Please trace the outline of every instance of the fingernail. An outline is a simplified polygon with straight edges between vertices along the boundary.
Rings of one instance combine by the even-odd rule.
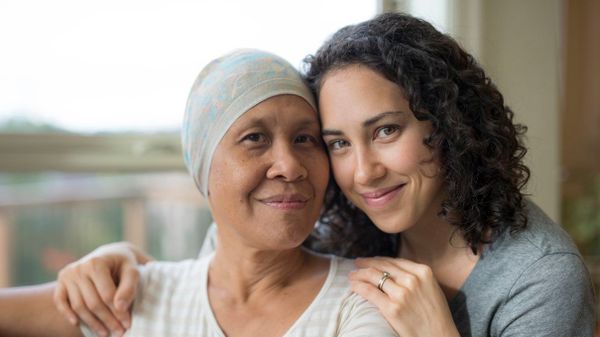
[[[70,323],[73,325],[77,325],[77,319],[75,317],[71,316],[68,318]]]
[[[124,328],[127,329],[130,327],[130,322],[128,320],[124,320],[121,322]]]

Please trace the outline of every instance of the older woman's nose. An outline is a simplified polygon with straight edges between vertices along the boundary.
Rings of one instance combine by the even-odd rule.
[[[355,159],[354,182],[360,185],[369,185],[376,181],[380,178],[384,176],[386,171],[385,166],[380,161],[376,154],[375,154],[370,151],[357,151],[355,154]]]
[[[298,153],[295,152],[292,145],[278,145],[273,147],[272,152],[272,162],[267,172],[267,178],[272,179],[280,179],[289,182],[295,181],[307,178],[308,174],[308,169],[304,166],[303,161],[309,158],[301,158]]]

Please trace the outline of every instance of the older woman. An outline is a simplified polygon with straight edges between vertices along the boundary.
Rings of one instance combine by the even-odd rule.
[[[393,331],[373,306],[351,292],[347,274],[353,267],[352,261],[316,254],[301,247],[313,229],[320,212],[329,176],[327,158],[321,142],[319,124],[312,95],[294,68],[278,56],[255,50],[239,50],[213,61],[201,72],[189,96],[182,135],[185,162],[199,189],[208,199],[218,230],[218,244],[214,253],[204,258],[176,263],[152,262],[141,269],[141,284],[133,308],[132,321],[126,336],[395,336]],[[19,306],[13,316],[29,311]],[[94,335],[85,326],[84,335]],[[24,334],[30,327],[21,327]],[[45,335],[43,329],[35,335]]]

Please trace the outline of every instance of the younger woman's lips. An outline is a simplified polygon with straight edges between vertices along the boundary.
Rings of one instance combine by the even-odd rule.
[[[365,193],[360,193],[366,205],[371,207],[378,208],[384,207],[389,201],[395,198],[404,186],[406,184],[400,184],[402,185],[397,185],[389,188],[383,189],[377,191]]]

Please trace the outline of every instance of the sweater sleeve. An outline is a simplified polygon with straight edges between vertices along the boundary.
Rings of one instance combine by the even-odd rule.
[[[556,253],[546,255],[537,260],[523,272],[513,285],[492,329],[492,335],[504,337],[527,336],[593,336],[594,323],[595,319],[593,293],[590,276],[580,256],[570,253]]]

